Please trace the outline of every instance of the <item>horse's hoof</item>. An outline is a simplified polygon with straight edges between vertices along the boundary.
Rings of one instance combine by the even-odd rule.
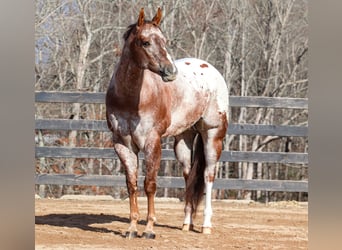
[[[201,229],[202,233],[203,234],[211,234],[212,229],[209,227],[202,227],[202,231]]]
[[[130,239],[137,238],[138,234],[137,231],[127,231],[125,237],[126,235],[126,238]]]
[[[154,232],[143,232],[142,237],[142,238],[149,239],[155,239],[156,236]]]
[[[193,230],[194,227],[193,224],[183,224],[182,231],[186,231]]]

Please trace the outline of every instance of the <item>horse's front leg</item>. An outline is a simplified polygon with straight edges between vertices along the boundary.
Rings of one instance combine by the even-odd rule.
[[[137,225],[139,218],[139,214],[137,198],[138,192],[137,183],[138,165],[138,161],[137,152],[134,152],[127,147],[121,144],[114,144],[114,148],[121,161],[125,168],[126,176],[126,181],[127,189],[129,194],[130,210],[130,225],[126,234],[126,238],[137,238]]]
[[[148,137],[145,143],[144,150],[145,155],[146,171],[146,175],[144,183],[144,187],[147,197],[148,201],[148,205],[147,224],[144,232],[142,237],[155,239],[155,234],[153,229],[156,219],[155,212],[154,199],[156,191],[156,180],[159,168],[160,168],[161,152],[161,147],[160,136],[156,133],[151,133]]]

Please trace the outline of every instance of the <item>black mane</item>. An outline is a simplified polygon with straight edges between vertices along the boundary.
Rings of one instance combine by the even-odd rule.
[[[135,28],[137,24],[138,23],[133,23],[135,24],[132,24],[127,27],[127,31],[124,33],[123,37],[125,41],[127,40],[129,36]]]

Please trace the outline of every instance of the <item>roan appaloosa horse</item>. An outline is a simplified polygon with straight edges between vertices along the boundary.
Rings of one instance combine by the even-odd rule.
[[[226,82],[220,73],[210,63],[194,58],[186,58],[173,61],[166,48],[166,40],[159,26],[162,15],[160,7],[151,21],[146,21],[143,7],[140,11],[137,23],[130,25],[123,37],[125,41],[120,59],[116,67],[108,88],[106,96],[106,114],[108,126],[113,135],[114,149],[125,169],[130,208],[130,225],[125,237],[132,238],[137,237],[137,223],[139,219],[137,196],[138,152],[143,151],[147,170],[144,185],[148,203],[147,225],[141,237],[155,238],[154,225],[156,219],[154,203],[157,173],[160,167],[161,155],[161,137],[174,136],[175,140],[174,149],[177,159],[182,165],[186,188],[183,230],[188,231],[193,229],[193,217],[200,201],[205,192],[204,221],[202,227],[202,233],[210,235],[212,226],[211,220],[212,214],[211,195],[215,174],[215,166],[221,154],[223,141],[228,125],[228,94]]]

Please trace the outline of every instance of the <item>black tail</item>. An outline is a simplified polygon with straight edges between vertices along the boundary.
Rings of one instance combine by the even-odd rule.
[[[191,203],[192,209],[194,215],[196,214],[197,208],[203,197],[205,184],[204,179],[204,174],[206,163],[205,161],[204,148],[202,137],[199,133],[195,139],[192,166],[188,178],[186,186],[186,191],[185,195],[186,201]]]

